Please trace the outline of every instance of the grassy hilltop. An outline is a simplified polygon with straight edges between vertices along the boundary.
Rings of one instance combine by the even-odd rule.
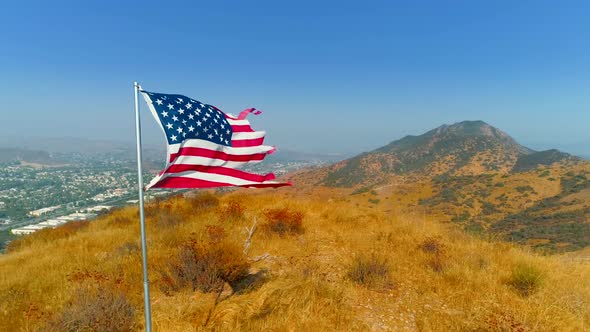
[[[300,190],[292,189],[249,191],[242,190],[223,195],[201,194],[191,197],[178,197],[147,205],[147,231],[153,322],[155,331],[193,331],[197,330],[230,331],[264,330],[283,331],[387,331],[408,330],[431,331],[582,331],[590,329],[590,265],[572,255],[539,256],[515,245],[469,236],[453,224],[441,224],[430,216],[383,208],[360,195],[338,195],[337,189]],[[120,209],[89,223],[70,223],[53,230],[44,230],[11,243],[8,253],[0,256],[0,331],[139,330],[143,325],[141,257],[137,208]],[[244,245],[254,220],[259,222],[245,254]]]
[[[199,193],[152,203],[146,207],[153,321],[156,331],[257,331],[261,330],[286,331],[590,331],[590,162],[555,150],[537,152],[523,146],[503,132],[479,120],[441,126],[420,136],[408,136],[378,149],[335,164],[289,174],[296,187],[273,190],[239,190],[224,194]],[[70,223],[53,230],[43,230],[10,243],[7,254],[0,256],[0,331],[125,331],[143,329],[142,271],[137,208],[128,207],[113,212],[94,221]]]

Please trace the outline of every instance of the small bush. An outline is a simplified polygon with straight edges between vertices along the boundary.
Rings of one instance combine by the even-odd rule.
[[[442,243],[440,239],[432,237],[430,237],[426,239],[421,243],[420,247],[424,252],[437,255],[441,255],[444,254],[445,247],[443,243]]]
[[[234,244],[226,242],[205,242],[192,239],[182,245],[176,257],[170,265],[168,271],[162,273],[162,284],[161,288],[164,293],[168,294],[186,287],[190,287],[194,291],[199,290],[205,292],[210,292],[218,290],[226,282],[233,287],[248,276],[250,264],[245,255],[240,247]]]
[[[464,211],[464,212],[458,215],[453,216],[451,220],[452,222],[456,222],[458,223],[468,221],[471,217],[470,213],[468,211]]]
[[[23,324],[34,324],[38,322],[38,320],[28,314],[29,306],[33,304],[32,302],[30,285],[24,283],[22,284],[14,284],[7,287],[4,287],[0,293],[0,331],[24,331]]]
[[[545,276],[543,272],[539,269],[533,265],[529,263],[519,262],[513,267],[511,276],[508,283],[522,296],[525,297],[531,295],[541,288],[544,282]]]
[[[216,196],[208,192],[205,192],[188,198],[191,207],[197,209],[203,209],[201,210],[213,208],[219,206],[219,198]]]
[[[371,199],[368,199],[368,203],[369,202],[373,204],[379,204],[380,200],[380,199],[377,198],[373,199],[369,198]]]
[[[244,217],[245,208],[242,204],[236,201],[230,201],[227,206],[223,209],[222,208],[222,213],[221,217],[227,220],[231,221],[238,220]]]
[[[371,187],[363,187],[358,189],[357,189],[352,192],[351,195],[357,195],[365,193],[370,191],[371,189]]]
[[[419,246],[424,252],[432,255],[429,259],[427,266],[431,268],[435,272],[440,273],[444,271],[445,267],[445,261],[446,257],[445,252],[445,246],[440,239],[433,237],[429,237],[422,242]]]
[[[540,175],[539,173],[539,177],[546,177],[550,175],[551,174],[549,170],[547,170],[543,171]]]
[[[524,185],[526,186],[518,186],[515,188],[518,192],[522,194],[525,193],[530,192],[534,192],[534,188],[529,185]]]
[[[167,211],[169,212],[161,213],[157,216],[156,222],[157,220],[157,225],[163,227],[173,227],[181,223],[183,218],[177,214],[171,211]]]
[[[213,225],[207,225],[206,228],[207,234],[210,242],[214,243],[218,243],[222,241],[225,237],[225,232],[224,228],[219,226]]]
[[[48,331],[129,331],[138,329],[134,322],[135,313],[135,308],[121,292],[108,288],[84,288],[77,291],[71,301],[60,315],[51,320],[43,330]]]
[[[438,255],[437,255],[432,258],[431,258],[427,264],[434,272],[440,273],[444,271],[445,267],[445,265],[444,256]]]
[[[154,217],[155,216],[159,213],[161,208],[164,204],[162,199],[160,198],[156,198],[156,199],[146,204],[144,210],[144,214],[146,218]]]
[[[267,222],[261,225],[261,228],[268,233],[275,233],[282,236],[287,235],[303,234],[304,230],[302,222],[304,215],[301,211],[292,211],[287,208],[282,208],[280,209],[275,209],[269,210],[264,213]]]
[[[351,265],[349,266],[347,276],[356,283],[371,288],[384,286],[390,284],[390,270],[387,259],[373,254],[370,255],[362,254],[355,257]]]
[[[107,218],[107,222],[109,226],[114,227],[123,227],[128,225],[134,222],[135,221],[139,222],[139,218],[138,218],[133,219],[128,217],[130,216],[126,216],[118,214],[114,214],[108,217]]]
[[[126,242],[114,251],[117,255],[121,255],[122,256],[137,253],[141,250],[140,246],[135,242]]]
[[[527,331],[524,325],[518,321],[516,319],[511,313],[498,311],[490,314],[484,321],[486,326],[480,330],[491,331],[502,331],[519,332],[523,332]]]

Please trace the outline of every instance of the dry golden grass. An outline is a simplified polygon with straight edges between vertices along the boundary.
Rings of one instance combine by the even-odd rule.
[[[456,229],[429,219],[378,208],[362,199],[331,197],[328,191],[303,195],[294,189],[283,190],[239,191],[222,196],[198,196],[188,199],[177,197],[148,206],[147,229],[149,270],[151,280],[153,325],[155,331],[190,331],[201,330],[224,331],[365,331],[369,330],[466,331],[590,331],[590,265],[564,256],[541,257],[507,243],[489,242],[471,237]],[[0,256],[0,331],[32,331],[51,328],[50,322],[74,315],[73,304],[81,298],[91,302],[83,308],[93,308],[94,288],[88,288],[88,283],[113,290],[115,296],[104,304],[126,308],[125,312],[134,314],[133,328],[142,329],[143,323],[141,258],[137,209],[130,207],[116,211],[74,231],[57,230],[40,233],[15,244],[11,253]],[[265,211],[282,209],[303,215],[301,222],[304,231],[287,236],[259,231],[254,234],[249,252],[249,274],[235,290],[227,284],[217,292],[204,292],[192,286],[178,287],[172,292],[163,291],[172,258],[177,257],[186,243],[196,243],[201,257],[209,252],[203,243],[213,246],[230,245],[236,257],[247,236],[245,228],[252,225],[254,218],[263,222]],[[377,254],[377,263],[387,265],[387,283],[378,287],[369,287],[350,279],[349,271],[359,256]],[[530,274],[518,275],[521,266],[532,267],[532,271],[541,271],[543,282],[535,285],[534,292],[521,293],[514,285],[517,278],[526,288],[532,280]],[[219,255],[221,262],[234,262],[233,258]],[[236,212],[232,218],[225,218],[228,211]]]

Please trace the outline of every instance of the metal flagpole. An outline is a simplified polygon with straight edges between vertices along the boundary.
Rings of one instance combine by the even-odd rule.
[[[139,86],[137,82],[134,82],[135,112],[137,152],[138,185],[139,201],[140,226],[141,230],[142,259],[143,271],[144,301],[144,305],[146,329],[147,332],[151,332],[151,316],[150,299],[149,284],[147,268],[147,260],[146,237],[145,225],[144,208],[143,181],[142,172],[142,161],[141,132],[139,108],[138,95]]]

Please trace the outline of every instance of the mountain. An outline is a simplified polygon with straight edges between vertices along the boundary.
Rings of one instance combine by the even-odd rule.
[[[504,132],[481,121],[467,121],[449,125],[444,125],[418,136],[408,136],[377,149],[328,166],[293,174],[290,181],[312,192],[331,189],[333,195],[347,195],[355,204],[372,203],[375,208],[389,213],[414,215],[419,214],[444,222],[448,222],[474,233],[488,234],[550,252],[571,251],[590,246],[590,162],[557,150],[535,151],[521,145]]]
[[[559,162],[566,160],[577,160],[578,158],[572,156],[566,153],[559,151],[555,149],[547,150],[546,151],[534,152],[520,156],[517,161],[512,170],[515,171],[523,171],[530,170],[536,168],[541,165],[545,165],[547,166]]]
[[[573,156],[554,150],[537,152],[521,145],[504,132],[482,121],[465,121],[451,125],[444,125],[418,136],[407,136],[375,150],[335,164],[328,171],[321,183],[328,186],[339,187],[350,187],[383,182],[390,175],[422,175],[435,176],[444,174],[463,175],[473,175],[493,172],[506,173],[531,169],[539,165],[547,165],[564,160],[575,160]]]

